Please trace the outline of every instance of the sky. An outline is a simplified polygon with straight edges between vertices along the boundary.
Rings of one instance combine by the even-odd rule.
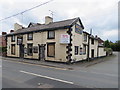
[[[27,27],[30,22],[39,23],[43,24],[45,21],[45,16],[51,16],[51,12],[49,10],[53,11],[53,19],[54,21],[58,21],[75,18],[78,17],[80,18],[85,28],[84,31],[90,32],[90,29],[92,29],[92,34],[100,37],[104,40],[108,40],[107,39],[113,42],[117,41],[118,39],[118,1],[120,0],[54,0],[49,3],[40,7],[34,9],[25,13],[19,15],[2,21],[0,21],[0,30],[1,28],[0,34],[3,30],[4,31],[8,33],[12,30],[14,29],[14,23],[18,23],[24,26],[25,27]],[[0,9],[1,13],[0,16],[0,20],[7,17],[21,12],[27,9],[29,9],[33,7],[43,3],[50,0],[0,0]]]

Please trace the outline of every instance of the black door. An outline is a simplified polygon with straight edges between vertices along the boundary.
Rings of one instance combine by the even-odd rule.
[[[20,45],[20,51],[19,49],[20,53],[20,58],[24,58],[24,45],[20,44],[19,47]]]
[[[94,49],[92,49],[91,52],[91,58],[94,58]]]
[[[45,60],[45,45],[39,45],[39,60]]]

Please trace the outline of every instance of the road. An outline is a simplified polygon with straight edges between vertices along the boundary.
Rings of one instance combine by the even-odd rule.
[[[115,53],[115,55],[108,60],[104,62],[91,66],[86,68],[82,68],[78,70],[65,70],[53,68],[46,67],[42,67],[38,65],[34,65],[30,64],[17,62],[5,60],[2,60],[2,88],[118,88],[118,74],[117,69],[118,71],[117,61],[118,63],[117,53]]]

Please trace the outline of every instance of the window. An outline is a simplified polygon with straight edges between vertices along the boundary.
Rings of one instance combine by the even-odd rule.
[[[14,34],[11,38],[11,41],[14,42],[15,42],[15,36]]]
[[[78,48],[80,47],[76,46],[75,47],[75,55],[78,55]]]
[[[94,39],[92,37],[91,42],[91,44],[94,44]]]
[[[82,55],[83,51],[82,52],[82,47],[80,47],[80,55]]]
[[[11,44],[11,54],[15,55],[15,44]]]
[[[48,39],[54,39],[55,37],[55,31],[48,31]]]
[[[84,41],[87,41],[87,34],[84,34]]]
[[[34,46],[33,48],[33,52],[36,53],[38,53],[38,46]]]
[[[28,40],[33,40],[33,33],[29,33],[28,36]]]
[[[47,46],[47,56],[50,57],[55,57],[55,43],[48,43]]]
[[[83,45],[83,54],[86,54],[86,45]]]
[[[33,52],[32,53],[33,44],[28,44],[27,49],[28,52],[27,52],[29,56],[32,56]]]

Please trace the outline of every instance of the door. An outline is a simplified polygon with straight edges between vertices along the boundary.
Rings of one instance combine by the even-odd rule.
[[[20,53],[20,58],[24,58],[24,45],[20,44],[19,47],[20,45],[20,51],[19,49]]]
[[[39,45],[39,60],[45,60],[45,45]]]
[[[91,52],[91,58],[94,58],[94,49],[92,49]]]

